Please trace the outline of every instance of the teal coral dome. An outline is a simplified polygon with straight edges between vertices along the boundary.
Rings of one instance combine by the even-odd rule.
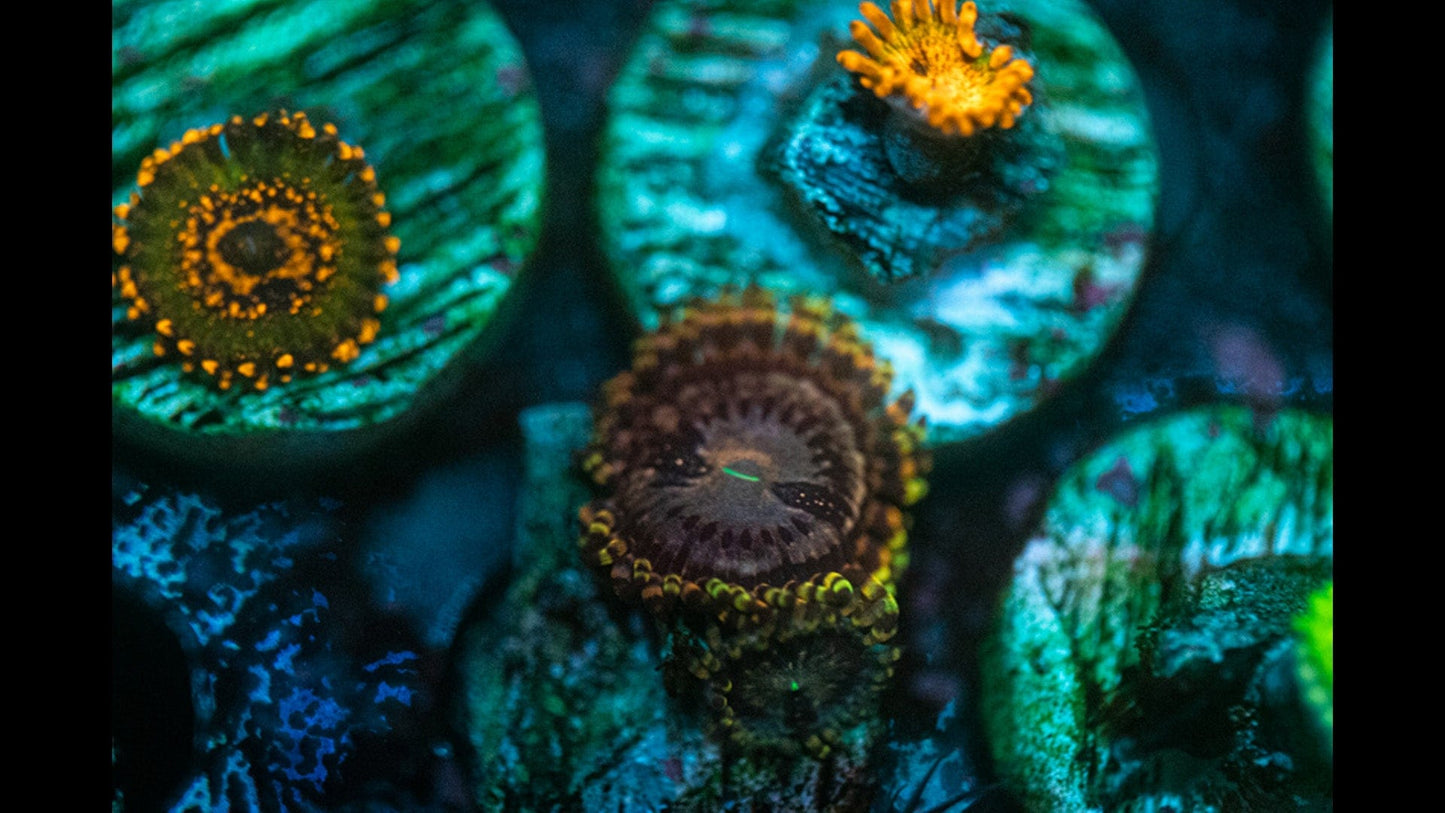
[[[174,360],[188,373],[201,371],[220,390],[242,381],[258,390],[353,361],[376,337],[387,301],[382,286],[396,281],[399,240],[388,231],[392,219],[362,149],[341,140],[334,124],[313,125],[304,112],[279,111],[187,131],[179,141],[144,158],[138,171],[136,192],[114,211],[113,248],[123,262],[111,280],[127,303],[127,318],[148,323],[155,331],[154,354]]]
[[[983,716],[999,771],[1030,810],[1207,809],[1320,809],[1331,796],[1332,768],[1288,721],[1296,717],[1296,624],[1314,593],[1333,573],[1333,420],[1295,409],[1264,417],[1242,406],[1216,405],[1176,412],[1132,427],[1069,468],[1055,488],[1037,528],[1017,558],[999,604],[996,628],[982,650]]]
[[[111,331],[112,427],[119,443],[196,469],[226,459],[228,479],[312,474],[372,451],[462,387],[469,369],[488,360],[512,322],[511,303],[540,238],[546,161],[540,110],[523,53],[498,13],[487,3],[375,0],[338,4],[318,0],[209,6],[125,1],[112,7],[112,181],[113,237]],[[157,212],[186,203],[173,219]]]
[[[659,0],[610,90],[596,186],[602,248],[626,306],[646,330],[657,327],[658,316],[693,298],[752,283],[778,294],[825,296],[860,326],[893,365],[899,388],[914,391],[916,412],[929,418],[928,444],[942,448],[974,438],[1034,407],[1083,371],[1122,322],[1146,263],[1159,183],[1157,154],[1142,91],[1130,63],[1096,14],[1078,0],[998,0],[981,4],[897,2],[890,12],[852,0]]]

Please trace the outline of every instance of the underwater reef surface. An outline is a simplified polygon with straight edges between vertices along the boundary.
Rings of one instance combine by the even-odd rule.
[[[367,2],[345,6],[260,0],[207,5],[132,0],[113,4],[113,206],[126,202],[144,155],[235,113],[301,109],[365,150],[400,241],[400,286],[416,266],[453,261],[492,282],[465,294],[476,308],[445,325],[458,361],[384,433],[343,449],[272,447],[241,466],[212,448],[158,447],[117,428],[112,441],[112,810],[487,810],[830,809],[880,812],[1040,809],[1035,768],[1013,764],[997,721],[986,721],[1002,607],[1055,493],[1087,461],[1156,427],[1210,413],[1233,438],[1331,420],[1333,405],[1332,214],[1321,202],[1321,63],[1332,7],[1322,0],[1098,0],[1082,4],[1127,60],[1155,151],[1157,186],[1129,302],[1092,358],[1010,420],[935,448],[927,495],[910,508],[909,566],[897,584],[897,660],[860,749],[739,761],[714,732],[708,694],[670,693],[660,672],[665,641],[643,611],[619,604],[578,551],[578,508],[594,497],[578,460],[603,383],[625,369],[643,318],[620,290],[598,174],[618,133],[608,96],[663,10],[717,5],[653,1]],[[1079,725],[1087,742],[1120,755],[1107,799],[1155,798],[1137,768],[1163,764],[1177,787],[1259,757],[1250,790],[1282,788],[1281,753],[1299,756],[1298,798],[1330,802],[1333,751],[1307,752],[1332,732],[1332,665],[1316,570],[1201,573],[1151,625],[1146,691]],[[503,99],[496,123],[521,153],[517,231],[492,237],[474,213],[495,186],[455,184],[452,158],[486,177],[465,105],[477,98]],[[1158,711],[1213,650],[1231,667],[1238,698],[1197,718],[1234,720],[1229,736],[1162,738]],[[159,387],[201,383],[157,372],[152,337],[131,331],[117,290],[112,331]],[[477,81],[458,39],[504,32],[510,55],[487,82]],[[1230,615],[1240,591],[1269,584],[1290,594],[1260,631]],[[700,14],[685,21],[706,41],[737,18]],[[855,48],[844,3],[833,48]],[[191,54],[153,67],[132,39],[159,53]],[[1110,500],[1128,496],[1128,477],[1104,478]],[[828,78],[812,101],[846,90],[846,79]],[[1285,652],[1308,651],[1299,685]],[[383,125],[359,113],[371,101],[387,111]],[[448,87],[451,103],[427,104],[430,87]],[[1075,722],[1062,714],[1022,733]],[[752,672],[755,687],[787,669]],[[397,294],[382,315],[408,313]],[[225,412],[197,411],[204,429]],[[1288,487],[1261,502],[1288,505]]]

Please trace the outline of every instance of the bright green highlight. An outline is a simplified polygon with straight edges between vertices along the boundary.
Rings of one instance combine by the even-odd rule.
[[[1295,620],[1295,628],[1300,636],[1300,662],[1298,671],[1305,700],[1315,711],[1329,741],[1329,750],[1333,755],[1333,580],[1309,596],[1307,610]]]
[[[800,690],[800,684],[795,680],[790,682],[790,687],[791,691],[796,692]],[[751,479],[757,479],[756,477]]]
[[[1331,581],[1309,597],[1307,611],[1295,621],[1295,627],[1302,636],[1306,652],[1322,679],[1322,683],[1332,694],[1333,680],[1333,582]]]
[[[736,478],[751,482],[760,482],[761,478],[756,476],[748,475],[734,470],[727,467],[722,467],[722,471],[727,474]]]

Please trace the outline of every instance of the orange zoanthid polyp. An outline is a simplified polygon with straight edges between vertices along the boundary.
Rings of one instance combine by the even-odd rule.
[[[931,126],[946,134],[970,135],[987,128],[1009,129],[1034,99],[1028,85],[1035,69],[1027,60],[1015,57],[1010,45],[987,48],[974,31],[979,12],[974,1],[955,6],[955,0],[893,0],[890,16],[872,2],[862,2],[859,8],[865,20],[853,20],[849,32],[866,53],[845,49],[836,56],[840,65],[859,76],[860,83],[881,98],[900,97],[920,113]]]
[[[396,281],[399,240],[387,230],[392,220],[361,149],[340,141],[333,125],[313,126],[304,113],[280,111],[189,130],[178,141],[143,158],[130,200],[114,209],[112,244],[121,264],[113,274],[113,287],[125,303],[127,319],[148,324],[156,331],[155,355],[168,356],[175,349],[182,371],[202,374],[223,391],[240,382],[258,391],[289,382],[298,371],[316,373],[357,359],[382,328],[378,315],[387,303],[382,287]]]

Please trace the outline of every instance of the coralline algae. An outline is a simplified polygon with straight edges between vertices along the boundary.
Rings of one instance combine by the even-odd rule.
[[[359,641],[352,627],[358,617],[347,587],[335,579],[336,523],[326,505],[265,504],[248,511],[226,510],[206,496],[150,488],[118,514],[112,541],[112,590],[157,618],[181,646],[186,676],[177,688],[189,696],[159,699],[168,708],[190,708],[193,730],[179,732],[182,755],[176,776],[152,776],[152,761],[165,759],[163,754],[137,752],[139,743],[154,743],[152,727],[164,724],[160,718],[113,726],[112,738],[119,774],[134,777],[130,803],[168,804],[172,810],[259,809],[323,810],[389,782],[397,789],[411,783],[417,766],[402,758],[404,732],[414,731],[427,688],[421,684],[417,654],[404,639]],[[164,685],[163,676],[147,674],[156,665],[118,658],[143,674],[112,675],[112,686]]]

